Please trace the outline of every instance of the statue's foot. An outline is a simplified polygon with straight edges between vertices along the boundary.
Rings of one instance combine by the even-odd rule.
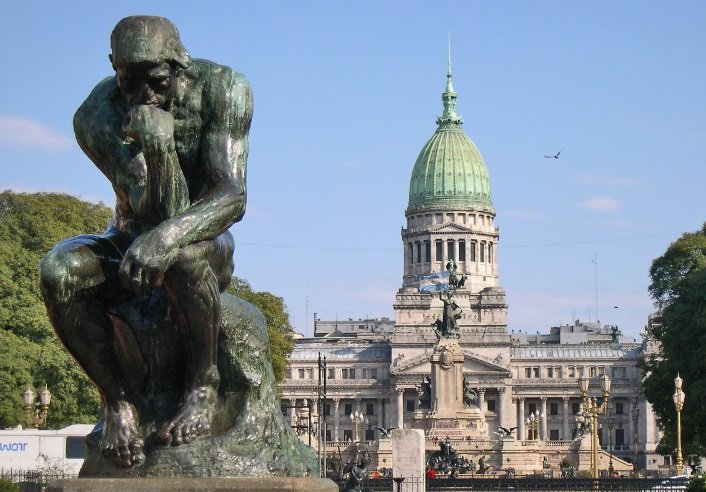
[[[103,455],[120,467],[129,467],[144,462],[144,442],[137,424],[136,411],[132,405],[125,401],[119,401],[105,408],[105,421],[102,436],[99,442],[99,448]]]
[[[186,395],[180,408],[175,417],[164,425],[157,436],[157,441],[163,444],[179,445],[188,443],[200,436],[210,435],[211,423],[217,397],[217,390],[209,386],[203,386],[193,390]]]

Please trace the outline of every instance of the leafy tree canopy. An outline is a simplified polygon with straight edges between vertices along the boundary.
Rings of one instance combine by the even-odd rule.
[[[292,351],[294,346],[292,329],[283,299],[268,292],[254,292],[247,281],[234,277],[228,289],[228,292],[253,304],[260,309],[266,319],[270,344],[270,356],[275,377],[277,384],[284,379],[287,366],[287,357]]]
[[[706,351],[706,223],[700,231],[685,234],[668,248],[664,255],[654,260],[650,272],[651,282],[649,290],[660,310],[657,322],[650,328],[649,335],[659,344],[659,350],[645,358],[641,365],[647,375],[643,383],[644,394],[652,404],[664,433],[659,449],[663,452],[672,454],[676,452],[676,441],[677,414],[672,396],[675,390],[674,379],[679,373],[683,380],[683,388],[686,398],[682,414],[682,442],[684,455],[706,456],[706,366],[704,362]]]

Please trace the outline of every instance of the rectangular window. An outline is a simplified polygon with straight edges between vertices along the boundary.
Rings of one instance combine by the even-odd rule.
[[[572,403],[572,407],[571,405],[573,415],[577,415],[579,411],[580,407],[580,403]]]
[[[336,376],[336,372],[334,368],[328,368],[328,379],[330,380],[334,380],[336,379],[335,374]]]
[[[425,249],[425,262],[429,263],[430,261],[431,263],[431,241],[427,240],[424,241]]]
[[[416,262],[421,264],[422,260],[422,246],[421,242],[418,241],[416,242],[417,258]]]
[[[291,368],[287,368],[286,370],[286,374],[285,379],[292,379],[292,370]]]
[[[485,263],[485,250],[486,244],[485,242],[481,242],[480,245],[480,255],[479,262],[483,263],[484,261]]]
[[[369,379],[377,379],[377,370],[376,368],[373,368],[369,369]]]
[[[415,410],[415,400],[406,400],[406,411],[409,412],[414,412]]]
[[[443,222],[443,214],[439,213],[435,214],[435,223],[438,224],[442,224]]]
[[[458,259],[461,263],[466,261],[466,241],[464,240],[459,240],[459,244],[458,248],[459,248],[458,255]]]
[[[375,440],[375,431],[370,429],[366,429],[365,432],[365,440],[371,442]]]
[[[540,378],[540,369],[539,367],[535,367],[534,369],[533,367],[533,378]]]
[[[620,369],[620,374],[618,375],[622,378],[628,377],[627,376],[627,368],[623,366],[622,366],[618,369]]]
[[[493,244],[491,241],[488,245],[488,261],[489,263],[493,263]]]
[[[459,213],[458,216],[458,222],[461,224],[465,224],[466,222],[466,214],[462,213]]]
[[[527,378],[531,378],[532,376],[532,368],[528,368],[530,367],[526,368],[525,369],[525,377]]]
[[[443,260],[443,241],[441,240],[436,240],[435,243],[435,261],[440,262],[444,261]]]
[[[332,441],[332,432],[331,430],[327,428],[326,433],[326,441]]]
[[[301,368],[298,370],[299,379],[305,379],[305,369]]]
[[[624,404],[621,402],[619,402],[615,404],[615,413],[619,415],[624,414]]]
[[[447,243],[447,255],[449,259],[454,260],[455,260],[455,242],[452,240],[448,240]]]
[[[353,440],[353,430],[344,430],[343,433],[343,440],[345,441],[352,442]]]
[[[536,403],[528,403],[528,409],[530,414],[535,413],[537,409]]]
[[[85,436],[67,436],[66,440],[65,449],[65,454],[67,459],[84,459],[86,456],[86,449]]]
[[[559,434],[559,430],[557,429],[550,429],[549,432],[549,440],[553,441],[557,441],[560,440]]]
[[[572,366],[568,367],[568,377],[571,378],[575,378],[576,376],[576,368]]]
[[[496,400],[492,399],[486,401],[487,405],[487,411],[490,412],[495,412],[496,410]]]
[[[597,367],[593,366],[594,367],[590,367],[590,377],[597,377],[598,373],[597,372]]]
[[[313,380],[313,375],[314,373],[313,368],[307,368],[306,371],[306,379],[311,380]]]
[[[414,253],[413,244],[411,241],[409,244],[408,242],[408,249],[409,263],[413,263],[414,259],[413,254]]]
[[[555,377],[554,374],[554,368],[552,367],[548,367],[547,370],[547,378],[551,378],[550,379]]]
[[[550,415],[557,415],[559,414],[558,409],[558,403],[550,403]]]
[[[615,430],[615,446],[618,447],[622,448],[626,443],[625,442],[625,429],[623,429],[619,428]]]
[[[472,262],[476,262],[477,254],[477,241],[471,241],[470,257],[470,261]]]
[[[327,403],[325,406],[325,411],[324,409],[325,415],[329,416],[332,415],[332,407],[331,405]]]
[[[366,405],[366,415],[370,416],[374,415],[374,404],[370,403],[369,403],[367,404]]]
[[[351,415],[353,411],[352,408],[352,404],[348,403],[347,403],[345,404],[344,405],[344,415],[347,416]]]

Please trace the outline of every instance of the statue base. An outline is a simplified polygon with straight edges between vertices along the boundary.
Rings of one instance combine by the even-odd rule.
[[[141,400],[134,402],[143,417],[139,423],[145,439],[145,461],[129,467],[118,466],[102,454],[97,444],[102,434],[102,421],[87,438],[87,455],[78,477],[127,478],[134,484],[142,482],[134,478],[186,477],[190,479],[220,477],[316,477],[319,473],[318,459],[313,449],[303,443],[284,420],[268,355],[269,345],[265,318],[256,307],[225,292],[221,297],[221,328],[218,351],[218,365],[221,381],[210,435],[200,437],[190,443],[177,446],[156,444],[154,436],[161,423],[170,418],[179,401],[181,367],[179,363],[184,357],[173,325],[166,316],[155,326],[143,313],[166,312],[166,307],[158,301],[147,309],[137,305],[127,305],[118,314],[131,326],[135,344],[145,354],[161,354],[147,359],[144,376],[153,405],[140,407]],[[171,491],[183,489],[180,482],[172,482]],[[139,490],[129,487],[120,490]],[[169,379],[176,373],[176,379]]]
[[[274,477],[262,478],[234,477],[236,478],[165,478],[123,479],[107,478],[93,479],[85,478],[61,480],[49,484],[46,492],[164,492],[191,492],[214,491],[227,492],[250,491],[275,491],[338,492],[338,487],[331,479],[314,478]]]

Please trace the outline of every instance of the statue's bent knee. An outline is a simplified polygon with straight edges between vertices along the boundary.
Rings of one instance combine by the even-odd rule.
[[[77,291],[93,287],[105,280],[98,261],[94,254],[84,245],[77,244],[76,240],[69,240],[60,243],[45,256],[40,263],[39,270],[39,283],[42,294],[46,302],[54,304],[69,301]]]

